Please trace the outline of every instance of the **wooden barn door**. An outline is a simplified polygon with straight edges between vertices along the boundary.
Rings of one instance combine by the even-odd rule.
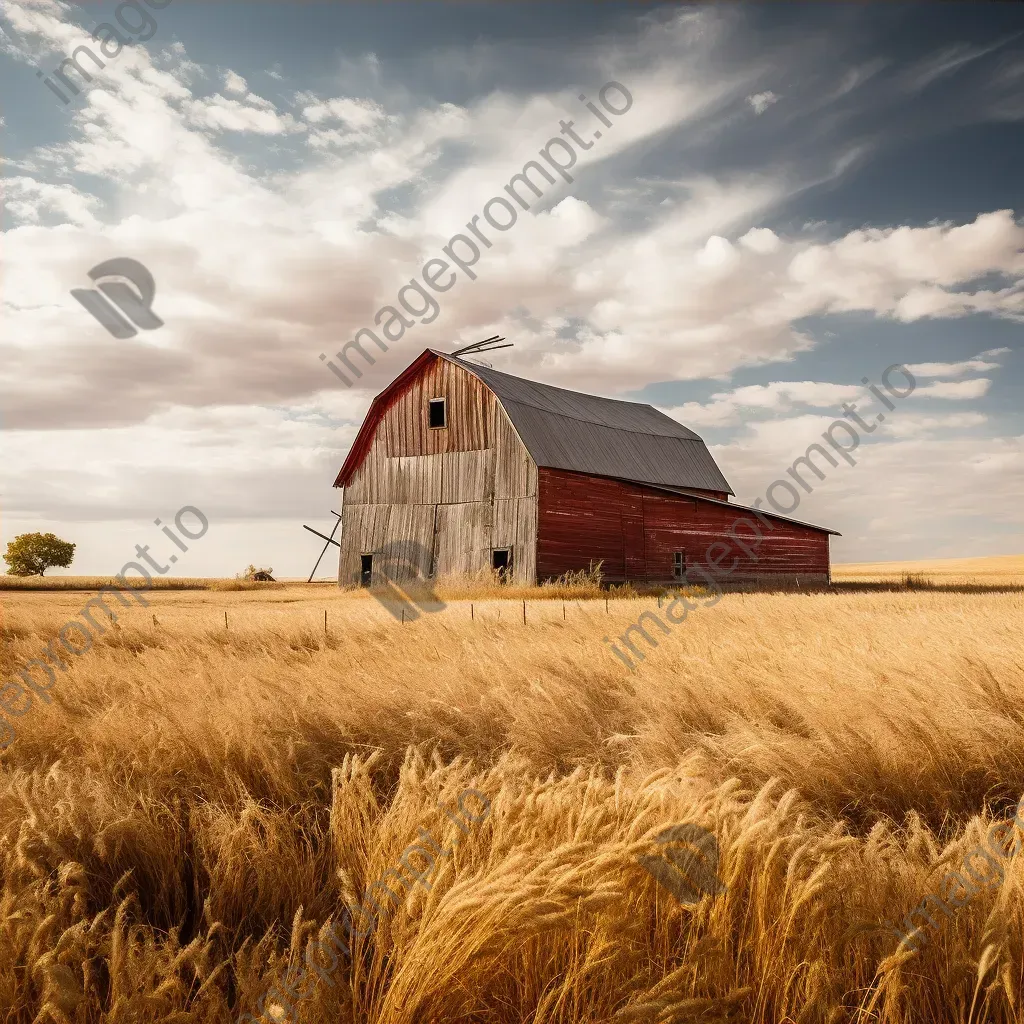
[[[702,539],[695,533],[693,522],[696,506],[694,501],[681,498],[658,497],[644,494],[644,511],[646,570],[648,582],[666,582],[674,580],[675,555],[680,552],[683,571],[686,567],[703,561],[708,542],[706,536]]]
[[[623,549],[625,572],[626,580],[643,581],[646,577],[646,569],[644,524],[643,515],[623,512],[622,519]]]

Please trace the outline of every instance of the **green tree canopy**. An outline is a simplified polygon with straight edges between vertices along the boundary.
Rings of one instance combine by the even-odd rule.
[[[62,540],[52,533],[30,533],[20,535],[8,543],[4,559],[9,566],[7,575],[21,576],[44,575],[46,569],[52,567],[69,567],[72,561],[76,544]]]

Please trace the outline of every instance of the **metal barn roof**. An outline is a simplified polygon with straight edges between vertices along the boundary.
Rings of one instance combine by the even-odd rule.
[[[460,365],[479,378],[498,398],[534,461],[539,466],[658,485],[734,493],[701,438],[696,433],[649,405],[592,396],[520,378],[437,350],[434,354]]]

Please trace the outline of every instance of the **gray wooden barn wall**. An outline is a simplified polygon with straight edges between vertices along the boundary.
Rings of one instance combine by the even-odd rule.
[[[513,578],[518,582],[532,582],[536,579],[537,469],[493,394],[469,372],[442,359],[429,366],[382,415],[368,453],[343,492],[339,582],[344,585],[358,584],[361,554],[388,551],[388,576],[397,580],[414,576],[463,574],[490,567],[492,548],[513,548]],[[430,430],[426,416],[429,398],[447,397],[449,428]]]

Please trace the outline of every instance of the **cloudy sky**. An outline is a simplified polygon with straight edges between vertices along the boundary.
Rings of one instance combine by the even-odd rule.
[[[158,10],[109,2],[79,6],[48,0],[0,0],[0,85],[4,170],[2,330],[0,341],[3,488],[0,548],[19,532],[48,529],[79,544],[73,573],[116,573],[141,542],[163,551],[154,521],[188,504],[203,509],[211,528],[175,565],[181,575],[231,575],[253,561],[288,577],[307,574],[320,548],[300,524],[329,528],[340,496],[331,486],[371,398],[425,347],[451,349],[500,332],[515,346],[489,358],[496,367],[561,386],[654,403],[704,436],[741,502],[761,496],[823,430],[893,362],[910,365],[918,386],[860,446],[855,467],[841,464],[804,499],[797,516],[842,531],[832,550],[836,562],[1024,552],[1024,8],[1016,5],[854,6],[379,5],[168,2]],[[564,119],[590,139],[599,122],[586,108],[609,80],[626,86],[634,102],[526,212],[439,299],[439,315],[412,323],[350,390],[322,363],[364,326],[555,135]],[[153,274],[160,328],[116,339],[70,294],[102,260],[137,259]],[[44,83],[80,43],[101,53],[105,64],[65,102]],[[124,47],[105,29],[121,9]]]

